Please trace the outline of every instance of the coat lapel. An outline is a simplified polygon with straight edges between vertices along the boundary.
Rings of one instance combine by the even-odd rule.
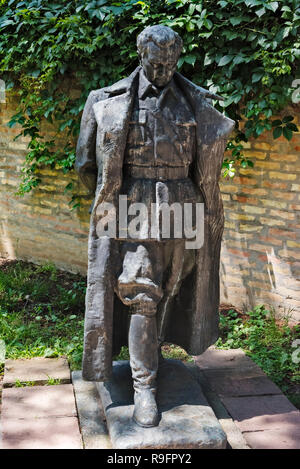
[[[102,164],[102,184],[97,193],[93,211],[95,214],[98,205],[102,202],[113,202],[121,187],[122,181],[122,171],[124,155],[129,125],[135,90],[135,85],[138,68],[125,83],[128,87],[124,87],[123,79],[119,88],[115,86],[106,89],[107,98],[94,104],[93,109],[97,123],[97,155]]]

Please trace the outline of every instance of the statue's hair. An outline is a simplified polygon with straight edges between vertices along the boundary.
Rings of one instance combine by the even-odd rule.
[[[166,26],[161,25],[147,26],[137,37],[137,48],[139,53],[143,56],[147,50],[149,42],[153,42],[159,47],[166,47],[170,48],[174,47],[179,57],[182,48],[183,42],[180,36],[174,31],[170,28]]]

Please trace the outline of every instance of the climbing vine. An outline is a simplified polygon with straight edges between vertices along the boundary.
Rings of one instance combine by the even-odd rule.
[[[38,169],[44,165],[60,168],[66,173],[72,169],[75,158],[75,143],[79,130],[80,116],[89,91],[108,85],[129,74],[138,63],[135,43],[137,35],[145,26],[160,23],[170,26],[180,34],[184,42],[184,49],[178,65],[180,72],[196,83],[224,97],[224,102],[216,102],[215,106],[237,122],[236,137],[228,144],[232,156],[223,161],[224,175],[233,176],[237,164],[247,167],[253,164],[243,153],[243,142],[252,137],[256,138],[267,130],[273,130],[274,139],[282,135],[289,141],[297,128],[290,114],[280,120],[274,117],[291,102],[291,96],[295,91],[293,83],[299,76],[300,42],[300,0],[147,0],[143,1],[131,0],[110,1],[106,0],[74,0],[70,1],[54,0],[0,0],[0,73],[8,88],[14,88],[19,97],[19,107],[9,123],[10,127],[20,123],[20,135],[30,137],[19,193],[24,194],[39,184]],[[56,131],[51,138],[45,138],[40,127],[45,119]],[[65,143],[62,147],[56,144],[63,133]],[[81,93],[72,93],[72,87],[79,89]],[[245,126],[238,125],[244,119]]]

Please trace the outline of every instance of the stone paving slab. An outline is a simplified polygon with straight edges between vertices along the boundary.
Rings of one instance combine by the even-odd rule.
[[[250,446],[256,449],[300,449],[300,427],[288,430],[285,425],[280,429],[272,430],[268,430],[253,432],[248,432],[244,434]]]
[[[249,450],[250,448],[245,439],[242,433],[232,419],[231,419],[229,415],[227,418],[219,419],[220,424],[227,436],[228,444],[228,449],[236,449],[243,450],[247,449]]]
[[[21,382],[33,382],[37,385],[46,384],[49,378],[59,379],[61,384],[66,384],[71,382],[69,366],[66,358],[52,358],[36,357],[29,359],[19,359],[15,360],[7,359],[5,362],[5,371],[3,383],[3,387],[10,387],[14,385],[17,380]]]
[[[64,385],[44,386],[36,386],[12,388],[7,388],[3,390],[2,397],[2,404],[1,419],[5,421],[5,419],[32,419],[44,417],[76,417],[77,414],[72,384],[62,384]]]
[[[202,449],[207,448],[222,449],[226,447],[226,436],[194,377],[186,367],[178,360],[164,360],[158,371],[158,385],[157,402],[161,418],[158,426],[150,428],[143,428],[134,423],[132,419],[133,409],[133,390],[131,373],[129,362],[125,361],[114,362],[112,379],[108,382],[97,384],[106,417],[113,448],[120,449],[141,449],[145,448],[174,449],[181,448],[185,449],[192,448]]]
[[[254,449],[288,449],[300,447],[300,413],[288,399],[284,396],[280,390],[262,371],[250,358],[246,356],[242,350],[218,350],[212,347],[201,356],[196,358],[196,363],[199,367],[200,373],[206,381],[209,389],[206,395],[221,423],[224,412],[220,412],[221,407],[217,399],[221,399],[221,403],[232,418],[250,447]],[[226,432],[226,423],[222,426]],[[212,402],[217,402],[216,407]]]
[[[194,364],[188,363],[186,365],[195,377],[199,383],[203,391],[205,396],[219,421],[220,424],[227,436],[228,448],[233,449],[250,449],[241,431],[238,427],[234,422],[226,409],[222,403],[216,392],[212,391],[208,381],[205,376],[203,371],[200,370],[198,366]]]
[[[213,392],[217,393],[220,396],[238,396],[271,395],[276,395],[281,394],[280,388],[271,381],[261,370],[257,371],[256,368],[244,368],[238,369],[235,368],[231,369],[226,369],[204,370],[203,372]]]
[[[74,371],[72,374],[72,379],[80,426],[84,447],[86,449],[107,449],[112,448],[110,439],[108,433],[101,401],[95,383],[91,382],[83,381],[81,371]]]
[[[195,357],[195,361],[196,365],[200,367],[201,370],[229,369],[236,368],[241,369],[246,368],[250,368],[254,369],[259,373],[263,373],[260,367],[259,367],[246,355],[242,349],[236,349],[224,350],[218,349],[213,346],[211,346],[200,356]]]
[[[50,418],[27,419],[2,419],[2,445],[2,449],[82,449],[82,443],[78,425],[78,421],[76,417],[48,417]]]
[[[240,429],[242,427],[243,431],[258,430],[268,428],[267,423],[273,421],[272,416],[282,415],[288,415],[292,412],[300,413],[286,397],[282,393],[281,395],[241,397],[221,398],[222,401],[234,420],[238,421]],[[257,421],[257,426],[249,428],[249,421]]]

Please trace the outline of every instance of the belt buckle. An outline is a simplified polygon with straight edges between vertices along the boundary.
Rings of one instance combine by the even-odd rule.
[[[162,181],[166,179],[165,178],[163,174],[162,175],[161,170],[163,173],[164,169],[162,166],[162,168],[156,167],[157,175],[156,175],[158,180]]]

